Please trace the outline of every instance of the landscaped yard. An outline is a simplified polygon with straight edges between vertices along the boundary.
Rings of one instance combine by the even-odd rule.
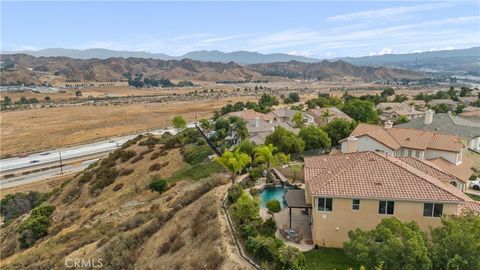
[[[310,251],[304,253],[305,257],[306,257],[307,267],[308,270],[347,270],[351,268],[354,269],[358,269],[359,267],[355,262],[348,258],[342,249],[330,248],[322,248],[320,249],[314,249]]]
[[[473,200],[480,201],[480,195],[473,194],[469,193],[466,193],[469,197],[473,199]]]

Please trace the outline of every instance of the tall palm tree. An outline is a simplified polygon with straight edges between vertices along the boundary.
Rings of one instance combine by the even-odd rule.
[[[252,162],[252,161],[249,155],[241,152],[237,148],[234,152],[226,151],[219,157],[215,157],[215,161],[222,165],[229,170],[232,174],[232,185],[235,181],[235,179],[238,173],[239,173],[248,165]]]
[[[255,152],[254,159],[256,163],[261,164],[266,164],[267,168],[267,174],[270,174],[271,167],[280,164],[288,162],[289,158],[288,156],[283,153],[279,152],[280,153],[275,153],[278,149],[271,144],[267,144],[269,145],[263,145],[256,148],[254,152]]]

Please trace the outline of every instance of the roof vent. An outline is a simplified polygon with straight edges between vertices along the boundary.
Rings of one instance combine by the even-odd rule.
[[[382,184],[381,182],[375,182],[374,185],[379,186],[383,185]]]
[[[410,141],[410,138],[408,137],[407,136],[406,141]]]

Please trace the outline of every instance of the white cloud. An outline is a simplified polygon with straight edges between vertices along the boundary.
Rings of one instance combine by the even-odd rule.
[[[300,56],[308,57],[312,56],[312,55],[311,51],[307,50],[303,50],[305,51],[291,51],[286,54]]]
[[[328,20],[335,21],[342,21],[365,20],[373,20],[377,21],[380,19],[384,19],[397,20],[403,18],[408,14],[413,13],[451,7],[454,3],[430,3],[428,4],[423,4],[411,6],[379,9],[368,10],[364,11],[357,12],[338,15],[329,17]],[[402,15],[402,17],[397,16]]]

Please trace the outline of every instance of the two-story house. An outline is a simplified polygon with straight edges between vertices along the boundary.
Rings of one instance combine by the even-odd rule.
[[[306,125],[315,124],[314,117],[304,112],[284,108],[280,108],[280,109],[275,110],[267,114],[272,120],[273,118],[273,123],[285,123],[293,127],[295,126],[295,123],[293,122],[293,118],[296,113],[301,113],[303,118],[303,124]]]
[[[426,232],[432,227],[441,226],[441,217],[454,214],[458,214],[467,209],[480,213],[480,204],[474,201],[459,190],[441,180],[451,177],[433,165],[414,157],[397,158],[389,154],[369,151],[335,155],[306,157],[304,169],[305,184],[305,196],[306,204],[311,206],[311,227],[313,243],[320,246],[335,247],[342,247],[343,243],[348,240],[348,232],[359,228],[363,230],[372,230],[383,218],[394,217],[404,222],[414,221]]]
[[[343,119],[349,122],[353,120],[353,119],[343,112],[337,108],[335,107],[321,108],[317,107],[317,108],[307,110],[306,113],[307,114],[313,117],[315,122],[318,126],[323,126],[337,119]]]
[[[374,151],[386,153],[393,156],[402,157],[415,157],[420,159],[429,160],[444,170],[457,178],[456,185],[460,190],[464,191],[469,177],[472,173],[473,160],[463,156],[463,152],[465,147],[461,140],[458,136],[440,133],[434,131],[392,127],[391,123],[387,122],[384,127],[376,125],[364,124],[359,124],[352,133],[350,137],[341,141],[341,148],[343,153],[370,151]]]

